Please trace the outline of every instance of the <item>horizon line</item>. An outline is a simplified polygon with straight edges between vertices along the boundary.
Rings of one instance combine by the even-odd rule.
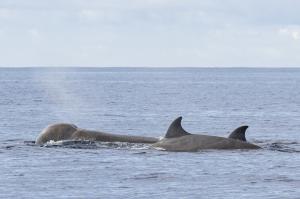
[[[260,69],[268,68],[272,68],[276,69],[276,68],[280,69],[289,68],[300,68],[300,66],[104,66],[86,65],[87,66],[79,65],[54,65],[39,65],[41,66],[37,65],[13,66],[1,66],[0,64],[0,68],[142,68],[168,68],[217,68],[234,68],[239,69],[246,68],[244,69],[251,68],[258,68],[256,69],[262,68]]]

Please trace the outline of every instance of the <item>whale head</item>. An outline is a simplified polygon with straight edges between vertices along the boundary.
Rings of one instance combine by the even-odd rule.
[[[62,123],[57,123],[59,124],[54,124],[50,125],[43,130],[37,138],[35,143],[39,145],[42,145],[47,142],[51,140],[56,141],[61,140],[70,139],[73,133],[77,130],[77,126],[76,126],[72,124]]]

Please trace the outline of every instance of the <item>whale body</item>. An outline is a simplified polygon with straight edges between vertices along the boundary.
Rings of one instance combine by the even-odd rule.
[[[197,134],[192,134],[185,131],[182,127],[181,122],[183,117],[179,117],[172,122],[168,129],[166,134],[164,138],[157,142],[151,145],[156,148],[160,148],[169,151],[180,151],[184,152],[204,150],[213,149],[219,149],[223,150],[228,149],[259,149],[260,147],[256,145],[247,142],[245,137],[245,133],[248,126],[242,126],[238,128],[231,133],[228,138],[222,137],[205,135]]]
[[[82,129],[78,128],[77,126],[73,124],[63,123],[57,123],[59,124],[54,124],[50,125],[44,129],[36,139],[35,143],[39,145],[42,145],[52,140],[54,141],[67,140],[87,140],[92,141],[115,142],[119,142],[140,143],[154,143],[158,141],[160,139],[152,137],[148,137],[129,135],[124,135],[107,133],[98,131]]]

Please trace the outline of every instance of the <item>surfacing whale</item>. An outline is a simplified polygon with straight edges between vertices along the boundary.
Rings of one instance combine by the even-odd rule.
[[[205,135],[197,134],[192,134],[185,131],[182,127],[181,122],[183,117],[179,117],[173,121],[169,127],[166,134],[164,138],[157,142],[151,146],[159,148],[169,151],[180,151],[184,152],[204,150],[211,149],[259,149],[260,147],[256,145],[247,142],[245,137],[245,133],[248,126],[242,126],[238,128],[231,133],[228,138],[222,137]]]
[[[119,142],[140,143],[154,143],[158,141],[160,139],[152,137],[148,137],[129,135],[125,135],[106,133],[98,131],[89,130],[83,129],[81,129],[76,126],[72,124],[63,123],[60,123],[56,124],[50,125],[44,129],[36,139],[35,143],[38,145],[42,145],[52,140],[54,141],[67,140],[87,140],[92,141],[115,142]]]

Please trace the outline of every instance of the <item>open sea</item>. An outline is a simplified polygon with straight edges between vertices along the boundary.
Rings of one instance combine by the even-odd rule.
[[[0,68],[0,198],[150,198],[234,198],[293,199],[300,198],[300,69],[238,68]],[[178,116],[183,116],[182,126],[189,132],[221,136],[226,136],[239,125],[250,125],[246,136],[249,141],[261,146],[262,150],[214,150],[194,152],[169,152],[156,150],[145,144],[79,142],[69,143],[59,142],[49,143],[42,147],[34,144],[36,137],[47,125],[59,122],[75,123],[78,127],[113,133],[163,137],[170,123]]]

